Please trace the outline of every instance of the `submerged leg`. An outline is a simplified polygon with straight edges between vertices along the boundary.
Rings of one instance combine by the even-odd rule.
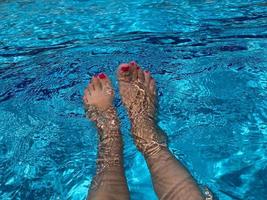
[[[196,183],[190,174],[182,164],[175,158],[162,141],[158,140],[148,141],[140,141],[144,139],[137,139],[136,141],[139,149],[143,154],[150,170],[153,182],[154,187],[159,198],[162,199],[171,200],[175,199],[180,200],[199,200],[204,199]],[[138,127],[134,130],[136,134],[146,134],[157,135],[162,134],[160,130],[155,125],[149,125],[150,129],[149,131],[140,129]],[[148,122],[142,122],[148,124]]]
[[[132,63],[119,65],[118,73],[118,77],[120,85],[120,91],[122,98],[122,100],[128,111],[128,113],[132,123],[132,133],[137,147],[143,154],[149,167],[154,187],[159,199],[170,200],[201,200],[203,197],[197,184],[190,174],[185,168],[169,151],[166,144],[166,137],[158,127],[155,122],[155,110],[156,99],[155,82],[148,71],[143,72],[135,62],[130,62]]]
[[[125,200],[129,199],[129,193],[123,167],[122,140],[119,129],[119,121],[115,109],[112,105],[114,94],[110,81],[105,74],[101,74],[93,78],[91,82],[85,90],[83,98],[87,117],[96,123],[98,129],[99,137],[98,155],[97,164],[97,171],[95,177],[93,178],[87,199],[94,200],[114,200],[112,199],[121,200]]]

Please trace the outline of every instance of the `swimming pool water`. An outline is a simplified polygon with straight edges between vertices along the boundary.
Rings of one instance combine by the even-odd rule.
[[[0,2],[0,199],[7,200],[15,199],[28,200],[84,199],[91,180],[94,174],[97,145],[97,135],[95,127],[85,119],[81,98],[83,89],[94,73],[105,72],[110,76],[117,91],[115,71],[119,63],[135,60],[142,66],[150,70],[157,81],[159,100],[159,124],[168,134],[170,149],[190,170],[200,184],[208,185],[219,199],[267,200],[267,39],[267,3],[259,0],[216,1],[212,0],[154,1],[142,0],[108,1],[64,0],[55,1],[49,0],[5,0]],[[137,151],[131,138],[127,116],[117,94],[115,102],[121,121],[125,146],[124,153],[126,174],[132,200],[152,200],[156,199],[144,159]]]

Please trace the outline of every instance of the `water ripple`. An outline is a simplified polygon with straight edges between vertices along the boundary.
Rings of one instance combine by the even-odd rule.
[[[95,162],[97,150],[97,133],[93,125],[85,119],[81,97],[85,86],[90,78],[97,73],[104,72],[110,76],[117,93],[116,69],[119,63],[135,60],[150,71],[157,82],[159,101],[159,126],[168,133],[170,149],[189,169],[199,182],[209,186],[220,199],[266,199],[266,182],[267,106],[266,98],[267,94],[267,59],[266,44],[267,10],[266,3],[260,0],[214,1],[118,1],[114,2],[100,1],[57,1],[0,1],[0,171],[0,199],[84,199],[89,185],[95,172]],[[121,121],[125,147],[124,152],[126,174],[133,199],[156,199],[148,171],[144,159],[137,151],[130,136],[128,119],[119,97],[116,92],[115,104],[118,110]]]

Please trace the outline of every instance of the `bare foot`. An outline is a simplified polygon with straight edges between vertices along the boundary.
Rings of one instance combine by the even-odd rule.
[[[84,91],[84,95],[83,99],[84,103],[85,111],[88,118],[95,122],[100,131],[100,136],[109,137],[112,132],[118,133],[119,127],[119,123],[115,109],[113,106],[114,92],[109,79],[105,74],[102,73],[97,76],[94,76]]]
[[[101,73],[97,76],[93,77],[91,81],[85,90],[83,100],[87,117],[91,120],[95,122],[98,129],[99,139],[97,165],[97,172],[92,181],[89,195],[87,199],[129,199],[129,194],[123,169],[122,140],[120,132],[119,121],[113,104],[114,92],[110,81],[106,75]]]
[[[109,108],[112,104],[113,98],[114,98],[114,94],[110,81],[106,75],[102,73],[97,76],[94,76],[86,89],[85,89],[83,98],[85,106],[87,107],[90,105],[92,105],[103,111]]]
[[[156,107],[156,93],[155,80],[151,76],[150,71],[144,71],[133,61],[128,64],[121,64],[118,69],[117,75],[119,80],[120,92],[123,102],[128,111],[128,113],[132,123],[132,131],[134,136],[135,142],[137,146],[140,151],[146,154],[152,154],[159,150],[160,146],[165,146],[165,138],[160,131],[156,131],[157,127],[155,121]]]

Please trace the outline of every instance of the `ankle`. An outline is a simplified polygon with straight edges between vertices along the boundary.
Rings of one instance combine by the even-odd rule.
[[[116,110],[113,106],[111,106],[104,111],[102,111],[98,109],[94,106],[91,106],[87,108],[86,115],[89,119],[96,123],[97,128],[102,132],[107,132],[108,130],[117,131],[119,130],[119,121]]]
[[[144,155],[144,156],[148,156],[156,154],[163,148],[167,148],[167,139],[165,135],[158,126],[155,120],[151,118],[142,119],[138,118],[140,119],[138,120],[133,121],[132,126],[132,131],[135,143],[137,147]]]

